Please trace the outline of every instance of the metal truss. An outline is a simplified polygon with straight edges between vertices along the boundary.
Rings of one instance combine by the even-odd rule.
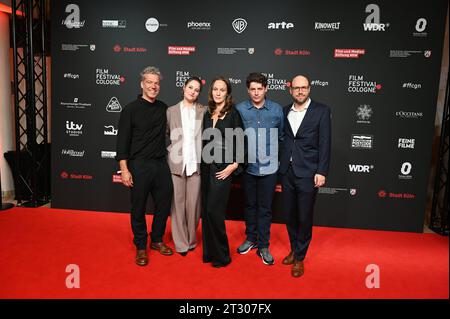
[[[15,132],[16,145],[15,160],[15,190],[18,203],[25,201],[22,205],[37,207],[50,200],[50,186],[49,173],[50,165],[47,123],[47,84],[45,46],[46,27],[45,22],[45,0],[12,0],[12,28],[14,75]]]

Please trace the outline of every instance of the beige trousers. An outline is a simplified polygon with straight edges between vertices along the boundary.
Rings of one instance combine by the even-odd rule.
[[[171,223],[172,235],[176,252],[185,252],[196,247],[197,243],[196,231],[199,221],[201,210],[201,176],[196,172],[188,178],[183,172],[183,176],[171,174],[173,183],[173,191],[174,189],[171,211]]]

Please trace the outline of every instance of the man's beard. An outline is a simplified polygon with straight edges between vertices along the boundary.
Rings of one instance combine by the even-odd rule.
[[[299,97],[294,98],[295,102],[298,104],[304,104],[307,100],[309,96],[310,95],[305,95],[307,96]]]

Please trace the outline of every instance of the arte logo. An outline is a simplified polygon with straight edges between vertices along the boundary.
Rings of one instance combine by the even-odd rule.
[[[420,18],[416,21],[415,28],[415,32],[413,32],[413,36],[418,37],[425,37],[427,36],[427,32],[425,32],[427,25],[427,20],[424,18]]]
[[[63,171],[60,173],[60,177],[63,179],[67,179],[84,180],[92,180],[93,178],[93,176],[91,175],[74,173],[70,173],[65,171]]]
[[[211,30],[211,22],[199,22],[191,21],[187,23],[187,28],[191,30],[202,30],[204,31]]]
[[[282,22],[271,22],[268,24],[268,28],[269,30],[278,29],[293,29],[294,27],[294,23],[288,22],[284,22],[284,21]]]
[[[246,20],[242,18],[237,18],[232,22],[232,26],[235,32],[236,32],[239,34],[240,34],[247,28],[247,24],[248,25]]]
[[[322,31],[335,31],[340,29],[340,23],[342,22],[315,22],[315,30]]]
[[[381,190],[377,193],[378,197],[383,198],[402,199],[415,199],[416,197],[416,195],[415,194],[407,193],[396,193],[388,192],[385,190]]]
[[[143,53],[147,52],[147,48],[141,47],[128,47],[126,46],[122,48],[119,44],[116,44],[113,48],[114,52],[118,53],[122,52],[127,53]]]
[[[373,113],[373,111],[370,105],[361,105],[357,108],[356,112],[357,118],[358,118],[357,123],[364,124],[371,124],[370,119]]]
[[[168,55],[184,55],[182,56],[188,55],[192,55],[190,54],[196,51],[196,47],[194,46],[168,46]]]
[[[405,111],[398,111],[394,114],[398,117],[405,119],[418,119],[423,117],[423,112]]]
[[[335,49],[334,52],[334,58],[359,58],[360,56],[365,54],[365,49]]]
[[[403,83],[402,87],[408,89],[415,89],[413,90],[421,89],[422,85],[419,83],[414,83],[408,82],[410,83]]]
[[[415,139],[401,138],[399,138],[398,141],[398,148],[401,149],[414,149],[415,147]]]
[[[277,48],[274,50],[274,54],[278,56],[283,56],[281,55],[290,56],[307,56],[311,55],[311,52],[309,50],[301,49],[287,49]]]
[[[372,165],[367,165],[353,164],[349,164],[349,170],[350,172],[363,173],[370,173],[372,169],[373,171],[374,166]]]
[[[363,25],[364,31],[386,31],[386,28],[389,27],[389,23],[380,23],[380,9],[378,5],[374,4],[370,4],[366,6],[365,12],[369,14],[366,19],[364,24]]]
[[[412,176],[410,175],[412,170],[412,164],[409,162],[404,162],[401,166],[400,171],[401,173],[402,174],[397,176],[401,179],[412,179]]]
[[[145,24],[146,30],[152,33],[157,31],[160,27],[167,27],[167,24],[160,24],[158,20],[156,18],[152,17],[148,19],[147,19]]]
[[[102,28],[126,28],[126,20],[102,20]]]
[[[79,74],[69,73],[64,73],[64,76],[62,76],[66,79],[72,79],[74,80],[79,79],[80,75],[79,77]]]
[[[364,76],[360,75],[349,75],[348,86],[348,92],[353,93],[375,93],[382,88],[382,85],[378,83],[375,81],[368,81],[364,79]]]
[[[351,144],[351,148],[358,149],[372,149],[373,147],[373,142],[374,138],[373,135],[352,135]]]
[[[273,73],[261,73],[266,76],[268,81],[267,84],[267,88],[268,90],[279,91],[285,91],[287,86],[287,79],[276,78]]]
[[[311,86],[315,86],[324,87],[329,85],[329,82],[328,81],[316,80],[312,80],[310,83]]]
[[[121,104],[120,104],[118,99],[116,97],[112,97],[108,103],[106,107],[106,111],[109,112],[121,112],[122,110]]]
[[[79,29],[85,26],[85,20],[81,21],[80,18],[80,9],[78,5],[74,4],[70,4],[66,6],[65,11],[65,12],[70,14],[62,22],[63,26],[64,25],[69,29],[74,29],[72,28]]]
[[[77,109],[84,109],[92,106],[92,104],[90,103],[83,103],[79,101],[79,97],[78,99],[77,97],[73,99],[73,102],[60,102],[60,105],[68,108]]]
[[[77,151],[70,149],[71,150],[63,149],[62,149],[61,153],[62,155],[66,155],[72,157],[84,157],[85,151]]]
[[[66,134],[67,134],[74,137],[79,136],[83,134],[82,127],[83,129],[83,124],[79,124],[75,123],[72,121],[66,121]]]
[[[101,151],[101,158],[105,159],[106,158],[110,159],[114,159],[116,155],[116,152],[112,151]]]
[[[125,82],[125,77],[124,77],[119,74],[114,74],[110,73],[109,69],[96,69],[96,79],[95,83],[98,85],[110,86],[113,85],[119,86]]]
[[[104,131],[104,135],[109,136],[116,136],[118,132],[118,129],[114,129],[116,128],[112,125],[107,125],[109,126],[104,126],[105,130]]]

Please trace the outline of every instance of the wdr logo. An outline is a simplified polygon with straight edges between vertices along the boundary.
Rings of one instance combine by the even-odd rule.
[[[370,13],[367,17],[365,23],[363,24],[364,30],[365,31],[386,31],[386,28],[389,27],[389,23],[381,23],[380,20],[380,9],[378,5],[374,4],[368,4],[365,10],[366,13]]]

